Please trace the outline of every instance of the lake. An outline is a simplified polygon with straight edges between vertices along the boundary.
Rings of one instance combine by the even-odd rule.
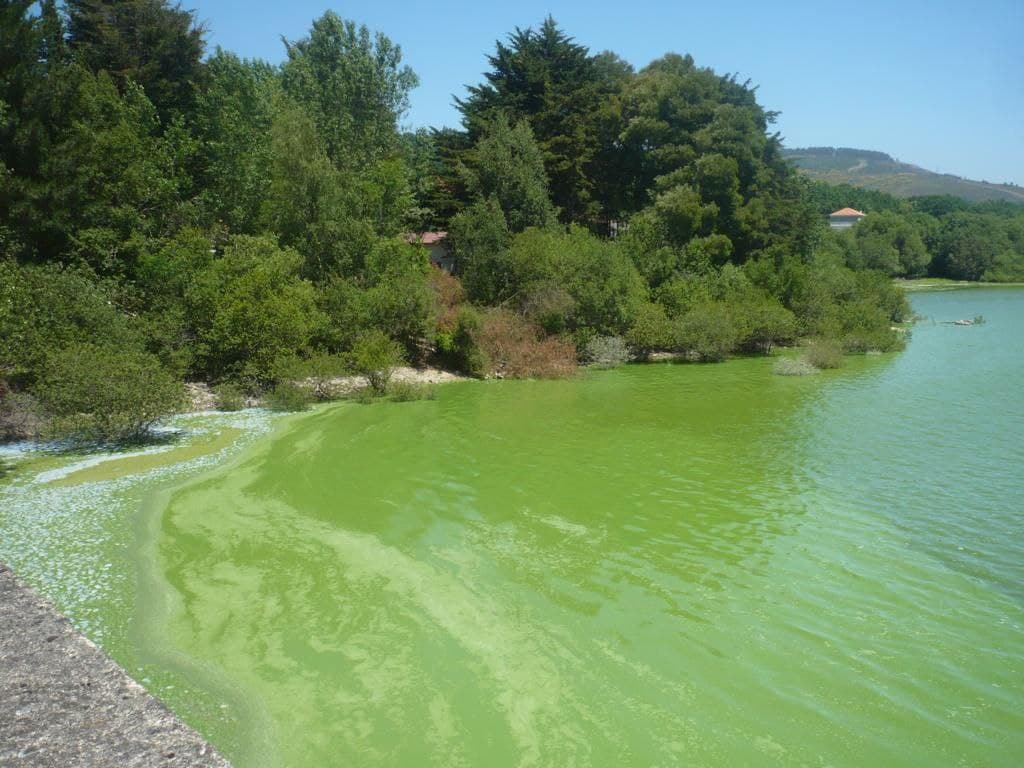
[[[637,365],[563,381],[467,382],[443,386],[436,401],[331,406],[276,422],[255,414],[216,429],[244,432],[243,442],[200,458],[119,476],[17,475],[0,494],[0,557],[56,601],[92,637],[224,750],[237,766],[867,766],[1019,766],[1024,750],[1024,289],[986,288],[914,294],[911,301],[922,319],[902,354],[850,358],[843,370],[806,377],[776,377],[771,360],[750,357],[716,365]],[[942,323],[978,314],[987,322],[970,328]]]

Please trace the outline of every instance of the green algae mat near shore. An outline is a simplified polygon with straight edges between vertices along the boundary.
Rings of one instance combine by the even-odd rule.
[[[121,600],[87,615],[126,666],[148,676],[166,701],[218,744],[239,766],[824,766],[1019,765],[1024,751],[1024,587],[1024,291],[989,289],[914,295],[915,309],[925,317],[904,354],[853,359],[843,371],[802,378],[773,377],[768,359],[745,359],[712,366],[638,365],[555,382],[460,383],[443,387],[435,401],[363,406],[340,404],[281,421],[208,465],[125,489],[129,531],[114,526],[103,546],[123,549],[114,571],[130,562],[135,609]],[[0,511],[0,558],[35,535]],[[982,314],[986,325],[963,328],[940,323]],[[21,557],[45,585],[46,565]],[[39,488],[20,484],[23,504]]]

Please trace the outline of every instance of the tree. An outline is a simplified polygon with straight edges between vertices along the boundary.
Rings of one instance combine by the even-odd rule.
[[[403,361],[400,347],[382,331],[375,329],[366,332],[357,339],[351,355],[353,368],[357,373],[366,376],[371,387],[378,394],[385,393],[392,374],[392,369]]]
[[[272,154],[271,130],[275,114],[274,104],[280,88],[277,68],[258,60],[244,60],[219,48],[207,62],[207,84],[198,97],[192,126],[200,142],[198,162],[200,197],[206,221],[223,222],[233,233],[254,234],[258,231],[261,204],[268,195],[271,182]]]
[[[63,267],[57,264],[35,265],[18,265],[12,261],[0,261],[0,379],[9,378],[24,384],[31,384],[38,376],[50,352],[75,344],[101,339],[124,348],[137,346],[140,339],[137,329],[113,304],[109,285],[101,285],[86,269]]]
[[[191,183],[187,168],[195,146],[185,132],[175,128],[161,136],[155,109],[139,87],[129,82],[122,96],[105,72],[95,76],[73,65],[63,71],[69,125],[56,131],[41,168],[42,181],[35,187],[33,208],[44,215],[28,238],[39,245],[40,252],[63,253],[87,263],[103,275],[132,275],[145,237],[167,233],[177,220],[177,209],[184,191]]]
[[[324,142],[327,155],[337,168],[363,169],[390,155],[398,146],[397,122],[408,108],[408,92],[419,83],[410,67],[401,65],[401,49],[381,33],[372,36],[367,28],[342,19],[331,10],[313,22],[309,36],[294,42],[284,40],[288,58],[282,69],[284,90],[293,101],[301,105],[308,112]]]
[[[321,281],[332,274],[351,275],[362,267],[362,258],[374,240],[372,227],[355,215],[356,204],[340,173],[331,163],[313,122],[303,110],[294,104],[283,100],[278,106],[271,132],[271,152],[270,185],[262,210],[262,221],[265,227],[277,233],[283,245],[298,250],[304,257],[304,275]]]
[[[140,86],[154,105],[161,120],[166,124],[174,115],[189,115],[193,109],[195,96],[203,77],[204,27],[196,22],[194,12],[183,10],[179,4],[172,6],[165,0],[66,0],[70,48],[77,60],[96,72],[107,71],[121,89],[127,89],[132,82]]]
[[[527,121],[521,121],[511,127],[504,114],[499,114],[489,126],[476,145],[470,166],[466,172],[466,188],[471,196],[483,199],[495,199],[501,207],[511,233],[520,232],[529,227],[544,227],[554,221],[554,210],[549,199],[543,157]]]
[[[996,262],[998,257],[1011,251],[1011,244],[1000,218],[993,215],[968,212],[954,212],[945,217],[937,237],[937,270],[940,275],[961,280],[980,280]]]
[[[543,153],[552,198],[564,221],[587,221],[598,211],[593,199],[593,181],[590,167],[600,147],[599,113],[605,96],[619,84],[609,62],[600,70],[586,48],[576,43],[549,16],[537,30],[516,28],[505,43],[497,41],[495,53],[487,57],[491,68],[485,75],[486,83],[469,87],[468,98],[456,100],[471,141],[475,142],[486,133],[498,114],[505,114],[513,124],[523,119],[528,121]]]
[[[289,362],[307,350],[311,340],[326,320],[316,305],[313,286],[301,278],[302,257],[292,249],[282,249],[271,236],[256,237],[239,235],[231,238],[220,257],[197,275],[184,296],[191,323],[197,335],[197,357],[203,373],[215,379],[230,378],[245,380],[253,384],[263,384],[276,380]]]
[[[925,274],[931,257],[918,230],[906,216],[890,211],[868,214],[854,229],[854,246],[850,251],[851,267],[858,269],[876,269],[893,276],[919,277]]]
[[[182,406],[184,399],[184,388],[172,375],[162,368],[155,357],[139,350],[125,349],[107,344],[77,343],[58,350],[48,356],[37,391],[43,405],[54,418],[52,431],[82,439],[106,443],[140,439],[158,422]]]
[[[449,236],[457,270],[461,276],[468,298],[473,301],[485,304],[494,304],[509,298],[513,292],[510,288],[507,261],[510,236],[505,216],[497,200],[493,197],[485,200],[478,200],[465,210],[453,218],[449,227]]]

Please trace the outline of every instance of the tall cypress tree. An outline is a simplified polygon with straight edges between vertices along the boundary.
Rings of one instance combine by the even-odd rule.
[[[545,155],[545,164],[552,198],[565,221],[586,221],[599,212],[594,200],[591,164],[599,150],[600,132],[597,116],[601,105],[603,79],[588,50],[563,32],[549,16],[538,30],[517,28],[505,43],[497,41],[495,54],[488,56],[491,70],[485,74],[486,83],[469,87],[469,97],[455,100],[472,143],[476,142],[499,113],[505,113],[512,123],[527,119]]]
[[[165,0],[66,0],[70,47],[78,61],[95,71],[106,70],[123,89],[129,80],[141,86],[164,122],[175,115],[188,114],[193,108],[196,90],[203,76],[204,28],[196,22],[193,12],[183,10],[179,4],[172,6]]]

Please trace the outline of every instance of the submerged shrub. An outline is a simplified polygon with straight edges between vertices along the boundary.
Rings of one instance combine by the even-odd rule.
[[[266,399],[266,404],[269,409],[280,412],[294,412],[307,410],[312,403],[313,397],[309,390],[292,382],[281,382],[268,392]]]
[[[352,390],[347,394],[346,398],[360,404],[366,405],[374,402],[378,398],[378,393],[370,386],[362,386]]]
[[[582,361],[587,364],[598,367],[615,367],[627,363],[631,358],[630,351],[624,339],[618,336],[596,336],[587,341],[582,354]]]
[[[810,364],[819,369],[832,369],[839,368],[844,364],[843,349],[837,342],[826,339],[815,339],[809,343],[803,356]]]
[[[70,345],[48,357],[36,393],[51,416],[50,432],[54,435],[95,442],[117,442],[141,438],[159,421],[184,405],[184,388],[159,362],[155,356],[145,352],[86,343]]]
[[[773,371],[776,375],[789,376],[800,376],[818,374],[819,370],[807,360],[803,358],[792,358],[784,357],[778,359],[773,366]]]
[[[397,381],[392,380],[387,387],[387,393],[390,399],[395,402],[405,402],[421,400],[435,400],[437,395],[436,384],[401,380]]]

